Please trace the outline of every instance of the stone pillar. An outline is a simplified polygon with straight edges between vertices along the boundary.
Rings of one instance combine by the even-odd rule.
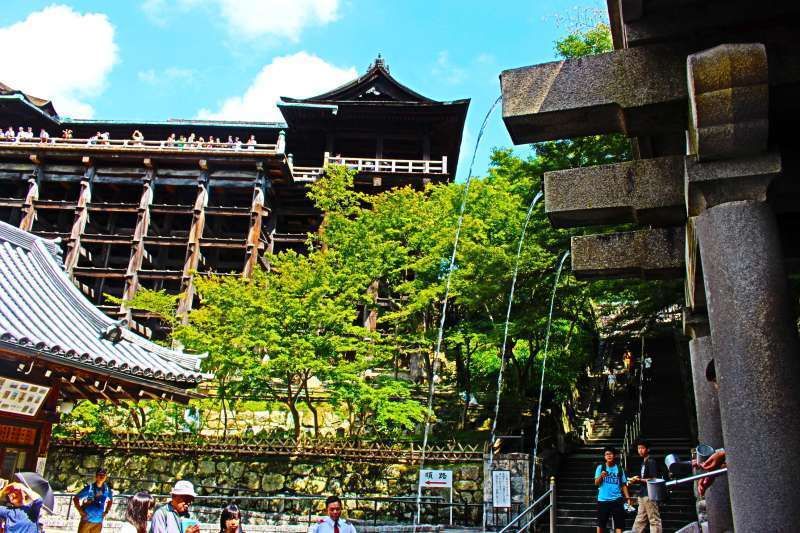
[[[789,294],[775,217],[768,205],[762,202],[741,201],[727,203],[710,208],[698,217],[696,223],[700,245],[719,392],[722,429],[730,471],[729,478],[734,521],[737,531],[780,531],[800,521],[800,511],[793,489],[800,478],[800,464],[792,452],[800,441],[800,352],[790,310]]]
[[[691,120],[689,126],[690,155],[685,160],[687,212],[692,219],[699,246],[719,394],[719,406],[729,471],[728,478],[735,531],[784,531],[796,528],[800,513],[793,490],[800,475],[800,464],[792,453],[800,439],[800,347],[792,317],[783,255],[779,241],[777,221],[767,201],[770,182],[783,171],[780,154],[769,151],[769,79],[766,49],[762,43],[724,44],[687,57],[687,70]]]
[[[699,443],[711,445],[716,448],[723,447],[723,437],[718,395],[715,384],[709,381],[707,371],[715,358],[707,318],[700,315],[693,315],[690,320],[685,320],[685,328],[692,338],[689,343],[697,419],[698,437]],[[727,533],[733,531],[733,525],[727,476],[720,476],[706,492],[705,499],[709,533]]]

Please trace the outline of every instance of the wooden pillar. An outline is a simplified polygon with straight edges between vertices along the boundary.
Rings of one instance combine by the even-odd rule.
[[[88,221],[88,205],[91,201],[91,186],[96,172],[94,166],[89,158],[84,158],[84,162],[87,166],[80,184],[80,191],[69,239],[67,243],[67,252],[64,263],[66,272],[71,276],[74,269],[78,263],[81,251],[81,239]]]
[[[377,331],[377,320],[378,314],[377,305],[379,293],[379,280],[374,280],[369,286],[367,290],[367,297],[371,300],[373,307],[365,306],[364,319],[363,327],[372,332]]]
[[[59,421],[59,416],[56,411],[59,397],[59,384],[53,384],[43,405],[39,417],[43,421],[38,432],[38,436],[36,446],[35,463],[28,466],[34,469],[41,475],[44,475],[45,464],[51,438],[52,434],[52,426]]]
[[[383,135],[378,135],[376,139],[376,157],[377,159],[381,159],[383,158],[384,150],[384,139]]]
[[[182,273],[181,284],[181,294],[177,312],[178,317],[185,323],[188,319],[188,314],[192,307],[194,292],[193,277],[201,258],[201,242],[205,221],[205,211],[208,201],[208,171],[203,169],[198,179],[197,195],[193,210],[193,216],[188,238],[186,257]]]
[[[431,154],[431,140],[429,134],[425,134],[422,140],[423,156],[423,160],[427,161],[430,160]]]
[[[263,169],[259,169],[254,186],[253,197],[250,213],[250,222],[246,247],[246,256],[245,263],[242,274],[243,278],[250,278],[256,266],[261,248],[261,234],[263,218],[268,212],[265,206],[265,179]]]
[[[154,169],[150,166],[147,170],[143,180],[143,189],[137,212],[137,221],[132,240],[130,258],[126,273],[126,278],[120,311],[129,326],[132,324],[132,316],[130,308],[126,307],[126,302],[132,300],[140,286],[138,275],[143,263],[146,252],[144,244],[144,240],[148,233],[150,221],[150,209],[153,199],[156,174]]]
[[[335,144],[335,137],[333,133],[327,133],[326,136],[326,140],[325,151],[329,153],[333,153],[334,152]]]
[[[27,180],[29,185],[27,194],[23,204],[22,210],[23,214],[19,227],[23,230],[28,232],[32,231],[33,225],[36,218],[35,206],[35,202],[39,197],[39,180],[42,173],[41,165],[37,165],[34,170],[32,175]]]

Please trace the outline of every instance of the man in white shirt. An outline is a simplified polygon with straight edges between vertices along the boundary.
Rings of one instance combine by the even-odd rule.
[[[316,525],[315,533],[356,533],[356,530],[352,524],[348,523],[341,517],[342,505],[340,498],[337,496],[329,496],[326,500],[326,511],[328,516]]]

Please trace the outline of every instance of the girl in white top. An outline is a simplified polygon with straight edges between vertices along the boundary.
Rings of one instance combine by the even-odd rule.
[[[125,520],[119,530],[120,533],[146,533],[148,520],[152,517],[155,502],[152,496],[146,491],[142,491],[137,493],[129,498],[125,515]]]

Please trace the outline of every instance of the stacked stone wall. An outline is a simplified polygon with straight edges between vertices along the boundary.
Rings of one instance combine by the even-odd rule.
[[[375,498],[416,496],[419,466],[406,464],[376,464],[326,459],[317,461],[282,458],[248,458],[154,454],[146,455],[116,455],[112,452],[104,453],[55,448],[49,452],[45,474],[56,491],[74,492],[91,479],[96,468],[103,465],[108,471],[116,493],[130,493],[145,489],[156,494],[165,494],[177,479],[188,479],[195,483],[199,495],[235,497],[239,496],[306,495],[321,496],[311,504],[320,509],[324,497],[332,493],[345,497]],[[430,464],[425,467],[452,470],[454,478],[453,499],[459,517],[479,516],[479,508],[470,504],[480,504],[483,497],[483,465],[477,462],[456,464]],[[345,503],[351,518],[369,517],[376,505],[375,501],[356,502]],[[283,512],[306,513],[309,508],[308,500],[284,503]],[[250,504],[252,509],[273,509],[277,504],[272,500]],[[410,518],[414,507],[410,504],[395,515],[400,519]],[[447,502],[447,491],[435,490],[428,494],[441,496]],[[441,515],[446,516],[446,509],[440,509]]]

